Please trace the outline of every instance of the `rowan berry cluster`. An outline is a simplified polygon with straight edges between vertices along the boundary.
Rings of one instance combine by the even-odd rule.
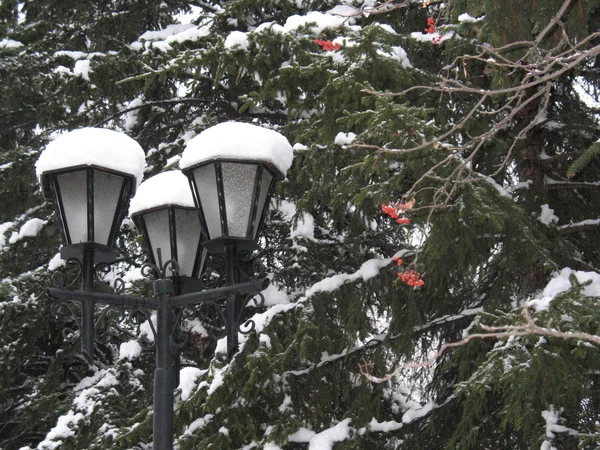
[[[337,43],[333,43],[331,40],[326,41],[315,39],[313,42],[317,44],[321,47],[323,51],[335,51],[341,48],[341,45]]]
[[[435,21],[435,19],[431,17],[430,16],[427,20],[428,29],[427,27],[425,30],[425,32],[429,34],[432,34],[436,32]]]
[[[421,287],[426,283],[421,278],[421,274],[412,270],[408,272],[399,272],[397,276],[401,281],[409,286],[414,287]],[[405,263],[400,257],[394,257],[394,260],[399,268],[401,266]]]
[[[388,205],[382,204],[381,207],[382,211],[396,221],[396,223],[403,225],[410,224],[410,219],[403,217],[399,217],[399,212],[405,212],[409,207],[409,203],[405,204]]]
[[[430,16],[427,20],[427,25],[429,26],[425,29],[425,33],[432,34],[436,33],[437,29],[435,25],[435,19],[431,17]],[[440,35],[433,37],[432,42],[434,44],[438,44],[442,41],[442,37],[443,36]]]
[[[397,274],[402,282],[406,283],[408,286],[415,287],[420,287],[424,285],[424,281],[420,278],[421,274],[412,270],[411,271]]]

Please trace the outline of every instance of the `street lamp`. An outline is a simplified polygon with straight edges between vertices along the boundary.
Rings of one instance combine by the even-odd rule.
[[[208,241],[203,245],[210,250],[223,252],[227,247],[246,248],[255,248],[259,230],[265,217],[267,208],[276,180],[284,180],[287,169],[291,166],[293,154],[285,137],[274,131],[248,124],[233,122],[225,122],[208,129],[189,141],[180,161],[180,166],[184,174],[189,178],[194,197]]]
[[[236,349],[242,311],[249,299],[268,287],[269,281],[263,274],[244,282],[238,282],[238,251],[257,248],[256,241],[276,179],[283,179],[292,161],[293,153],[289,142],[278,133],[248,124],[225,123],[206,130],[190,142],[182,157],[182,168],[188,169],[189,185],[181,172],[167,172],[145,182],[132,202],[130,213],[143,235],[151,263],[141,268],[144,274],[154,276],[154,297],[125,296],[120,288],[114,293],[95,292],[94,283],[95,272],[115,260],[114,242],[130,198],[142,177],[145,164],[143,151],[134,140],[113,131],[90,128],[76,130],[61,136],[47,146],[35,167],[46,194],[53,199],[63,241],[62,257],[81,265],[82,291],[67,290],[63,285],[48,289],[49,295],[59,303],[80,302],[82,307],[81,321],[77,320],[84,353],[93,364],[94,326],[94,304],[129,308],[156,313],[156,327],[150,322],[156,348],[156,364],[154,386],[153,449],[158,450],[173,450],[173,393],[176,377],[176,334],[180,329],[183,309],[212,304],[222,316],[219,304],[225,300],[227,306],[225,323],[229,355]],[[226,253],[227,287],[200,290],[201,283],[192,282],[201,275],[207,251]],[[202,232],[210,238],[202,244]]]
[[[169,260],[175,260],[178,264],[178,275],[175,280],[177,294],[187,293],[200,290],[203,285],[196,280],[202,275],[208,251],[202,245],[202,231],[198,214],[193,199],[187,178],[179,171],[167,171],[159,174],[142,183],[131,203],[128,213],[143,236],[150,262],[160,267]]]

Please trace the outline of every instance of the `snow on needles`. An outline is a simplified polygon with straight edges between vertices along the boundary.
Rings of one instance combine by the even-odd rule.
[[[281,134],[271,130],[247,123],[235,122],[224,122],[205,130],[188,142],[179,164],[181,169],[187,168],[215,158],[221,158],[258,161],[269,163],[280,172],[283,178],[291,166],[293,158],[293,149],[287,139]]]
[[[39,179],[46,172],[83,165],[94,165],[121,172],[134,176],[136,180],[136,186],[140,184],[146,164],[144,151],[137,142],[125,134],[111,130],[96,128],[81,128],[61,135],[49,144],[41,154],[36,164],[36,172]]]
[[[542,292],[527,304],[533,307],[537,311],[547,310],[554,299],[557,295],[571,288],[571,283],[569,278],[572,274],[575,275],[580,283],[591,281],[593,282],[582,290],[582,295],[593,297],[600,297],[600,274],[595,272],[575,271],[568,267],[564,268],[553,277]]]
[[[187,177],[179,170],[160,173],[144,181],[139,187],[130,204],[129,215],[132,215],[142,211],[166,205],[176,205],[194,208],[194,203],[191,191]],[[165,186],[170,187],[165,190]]]

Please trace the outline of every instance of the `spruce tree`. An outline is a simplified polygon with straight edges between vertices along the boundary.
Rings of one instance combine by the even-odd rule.
[[[240,351],[230,360],[194,323],[185,322],[191,337],[182,351],[182,383],[176,407],[175,432],[178,449],[267,449],[600,448],[598,429],[598,298],[600,294],[598,231],[598,69],[600,4],[595,0],[399,2],[371,2],[235,0],[230,2],[3,2],[0,6],[0,102],[3,116],[0,164],[0,338],[2,342],[0,448],[120,449],[151,448],[153,352],[124,354],[144,329],[115,329],[112,315],[98,325],[112,339],[98,344],[96,370],[88,369],[76,343],[66,342],[67,311],[54,311],[44,292],[57,268],[58,229],[51,205],[43,201],[33,166],[47,142],[62,132],[86,125],[122,130],[139,141],[147,152],[148,176],[175,167],[187,141],[204,129],[227,120],[250,122],[282,132],[295,147],[294,165],[280,186],[260,242],[273,285],[265,294],[266,306],[255,312],[256,333],[241,338]],[[131,280],[144,260],[140,237],[126,220],[119,241],[120,260],[114,273]],[[143,281],[131,281],[127,292],[139,295],[149,288]],[[528,317],[548,332],[526,327]]]

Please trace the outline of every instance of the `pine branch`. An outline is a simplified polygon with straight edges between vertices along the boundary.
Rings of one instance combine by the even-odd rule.
[[[589,219],[578,222],[570,224],[564,225],[557,227],[561,235],[597,229],[600,225],[600,219]]]
[[[415,363],[406,363],[398,366],[390,373],[382,377],[376,377],[364,370],[364,366],[360,366],[361,373],[368,379],[375,383],[381,383],[389,381],[396,376],[402,371],[408,369],[417,369],[431,366],[449,349],[463,346],[476,339],[501,339],[509,337],[541,335],[542,336],[548,336],[566,340],[575,339],[594,343],[600,345],[600,336],[587,333],[577,332],[564,332],[553,328],[541,327],[532,319],[529,311],[530,306],[523,306],[522,315],[527,323],[520,325],[511,325],[496,327],[481,325],[479,326],[486,332],[482,333],[474,333],[459,341],[447,343],[443,344],[437,353],[430,358],[424,361]]]
[[[118,117],[129,112],[141,109],[146,107],[169,104],[169,105],[173,105],[185,103],[209,103],[214,100],[208,99],[184,98],[176,98],[174,99],[161,100],[153,101],[148,101],[141,104],[132,107],[126,108],[95,124],[94,127],[98,127],[105,124]]]

